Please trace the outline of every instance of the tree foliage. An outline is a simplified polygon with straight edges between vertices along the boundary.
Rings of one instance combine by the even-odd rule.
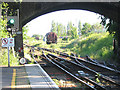
[[[72,22],[68,22],[67,29],[67,34],[69,37],[72,33],[72,30],[73,26]]]
[[[67,35],[71,37],[71,39],[74,39],[78,37],[77,27],[73,26],[75,25],[71,23],[73,22],[68,22],[67,29]]]
[[[84,35],[89,35],[93,33],[100,33],[105,32],[105,30],[102,24],[98,23],[96,23],[92,25],[88,23],[87,22],[82,25],[81,21],[78,22],[78,27],[77,27],[71,22],[72,21],[68,22],[67,27],[67,31],[64,25],[60,23],[56,23],[55,21],[52,21],[52,22],[51,26],[52,24],[51,31],[51,32],[55,32],[56,33],[58,37],[66,37],[66,36],[72,39],[78,38],[79,36]]]
[[[28,29],[29,31],[28,26],[24,26],[22,29],[23,35],[23,40],[27,39],[28,36],[27,35]]]
[[[71,36],[72,39],[78,38],[77,29],[76,27],[72,27],[71,34],[72,38]]]
[[[81,30],[82,32],[82,26],[81,21],[79,21],[78,26],[78,35],[81,36],[82,35]]]
[[[108,32],[113,35],[115,39],[116,39],[118,43],[118,47],[120,47],[120,33],[118,23],[110,19],[109,20],[107,24],[107,22],[108,18],[103,16],[101,16],[102,22],[101,20],[101,24],[102,24],[106,27]]]
[[[118,33],[118,24],[112,20],[109,20],[109,23],[106,25],[107,31],[110,31],[108,32],[114,36],[115,39],[116,37],[116,40],[120,40],[119,39],[120,34],[119,36],[120,33]]]
[[[64,25],[57,23],[57,35],[60,36],[66,36],[66,30]]]
[[[82,35],[89,35],[93,33],[101,33],[106,31],[103,25],[99,23],[96,23],[92,25],[88,23],[84,23],[82,28],[81,31]]]
[[[32,37],[40,37],[40,35],[39,34],[36,34],[32,35]]]
[[[107,28],[107,32],[108,30],[110,34],[114,34],[113,35],[117,40],[118,38],[117,39],[118,34],[117,36],[118,27],[118,23],[106,17],[102,16],[101,17],[101,21],[102,19],[101,24],[103,25]],[[109,20],[108,22],[107,24],[107,20]]]
[[[94,31],[96,33],[105,32],[104,26],[103,25],[99,23],[95,23],[95,24],[91,26],[91,31]]]
[[[1,17],[0,19],[0,38],[4,38],[7,37],[9,33],[7,32],[6,27],[6,23],[7,23],[5,19],[4,21]]]
[[[51,32],[57,33],[57,27],[55,22],[53,21],[52,20],[52,25]]]
[[[6,16],[8,8],[9,8],[7,3],[3,3],[0,5],[0,9],[4,10],[3,14],[5,15],[3,16],[1,16],[0,21],[0,38],[3,38],[8,37],[9,34],[6,29],[7,23],[7,17]]]
[[[113,56],[116,56],[118,60],[119,63],[120,61],[120,29],[119,22],[116,22],[110,19],[109,20],[108,24],[107,21],[108,18],[107,18],[103,16],[101,16],[102,21],[101,22],[105,27],[106,25],[107,31],[111,34],[113,34],[111,35],[115,38],[114,41],[114,45],[113,43],[114,49],[113,48],[115,55]]]
[[[86,34],[90,32],[91,30],[91,25],[88,23],[84,23],[83,26],[82,30],[82,34]]]

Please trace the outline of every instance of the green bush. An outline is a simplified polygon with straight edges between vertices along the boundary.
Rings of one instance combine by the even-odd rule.
[[[66,48],[71,50],[73,52],[81,56],[84,56],[89,55],[91,58],[103,60],[109,59],[113,53],[112,52],[113,48],[112,44],[113,46],[113,40],[112,36],[107,33],[101,33],[97,34],[92,34],[87,37],[83,38],[81,38],[78,40],[72,42],[68,45],[66,45]]]
[[[83,36],[78,39],[74,39],[67,42],[60,39],[57,44],[49,44],[51,45],[44,44],[46,43],[41,40],[36,41],[35,39],[30,39],[32,40],[27,39],[29,40],[29,44],[32,45],[37,45],[37,47],[39,43],[39,47],[44,48],[50,48],[61,51],[61,52],[65,52],[70,53],[72,52],[80,56],[85,57],[87,55],[89,55],[91,58],[99,60],[106,60],[110,59],[113,55],[113,38],[110,34],[109,36],[109,33],[93,33],[95,34],[91,34],[88,36],[87,37]]]
[[[6,49],[2,49],[0,52],[0,61],[1,59],[0,65],[7,66],[8,64],[8,52],[7,47]],[[14,57],[12,52],[11,49],[9,54],[10,56],[10,66],[15,66],[19,65],[18,58],[19,57]]]

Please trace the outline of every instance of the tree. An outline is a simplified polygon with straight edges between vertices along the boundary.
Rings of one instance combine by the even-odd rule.
[[[117,41],[117,45],[114,45],[114,48],[116,49],[115,51],[116,51],[115,53],[118,56],[118,60],[120,60],[120,26],[119,25],[120,25],[120,22],[116,22],[104,16],[101,16],[101,19],[102,21],[101,21],[101,24],[103,24],[104,26],[106,26],[108,32],[109,31],[110,34],[112,34],[115,39],[115,41]],[[109,22],[107,23],[107,20],[109,19]],[[118,18],[119,21],[120,21],[120,19]],[[115,48],[116,46],[117,48]],[[120,62],[120,61],[119,61]]]
[[[78,35],[81,36],[83,34],[81,32],[82,28],[81,21],[79,21],[78,26]]]
[[[23,35],[23,40],[26,40],[28,36],[27,35],[28,29],[29,31],[28,26],[24,26],[22,29]]]
[[[71,23],[73,22],[68,22],[67,29],[67,35],[71,37],[71,39],[74,39],[78,37],[77,28],[78,27],[76,27]]]
[[[60,36],[66,36],[66,30],[65,26],[61,24],[57,24],[57,35]]]
[[[88,23],[84,23],[83,25],[82,32],[81,30],[82,34],[89,34],[87,33],[91,32],[91,25]]]
[[[9,34],[6,29],[6,23],[7,23],[5,19],[4,21],[1,17],[0,20],[0,38],[4,38],[8,36]]]
[[[57,33],[57,29],[56,24],[53,20],[52,23],[51,32]]]
[[[65,26],[63,26],[63,28],[61,36],[66,36],[67,35],[67,31]]]
[[[91,31],[96,32],[94,33],[99,33],[104,31],[104,26],[103,25],[99,23],[96,23],[91,26]]]
[[[77,27],[72,27],[71,34],[72,37],[70,38],[74,39],[78,37],[77,31]]]
[[[108,30],[111,35],[112,33],[114,37],[118,42],[118,46],[120,46],[120,33],[119,29],[118,22],[116,22],[106,17],[102,16],[101,17],[101,21],[102,19],[101,24],[103,25],[107,28],[107,32]],[[107,24],[107,20],[109,20],[108,22]]]
[[[71,33],[73,25],[72,22],[68,22],[67,29],[67,35],[70,36],[71,36]]]
[[[44,37],[43,35],[35,34],[31,36],[38,40],[41,39],[45,38]]]
[[[62,24],[57,24],[57,36],[61,36]]]
[[[40,35],[39,34],[36,34],[32,35],[32,37],[40,37]]]
[[[7,15],[6,17],[7,13],[8,8],[9,8],[7,3],[3,3],[1,4],[0,5],[0,9],[1,9],[4,11],[2,12],[3,16],[1,16],[0,21],[0,38],[4,38],[9,36],[9,33],[8,33],[6,28],[7,24]]]

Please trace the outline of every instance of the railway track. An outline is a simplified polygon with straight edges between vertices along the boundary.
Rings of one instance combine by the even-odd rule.
[[[76,74],[75,76],[75,71],[73,74],[73,71],[68,67],[62,64],[49,55],[46,56],[43,52],[43,54],[49,62],[50,62],[65,72],[69,75],[77,80],[81,83],[85,85],[89,88],[95,90],[100,89],[104,89],[104,88],[91,80],[90,80],[87,78],[81,76],[82,79],[80,79]],[[85,80],[82,80],[83,79]]]
[[[67,66],[66,62],[67,62],[71,63],[79,67],[80,68],[81,68],[82,72],[83,71],[90,74],[89,75],[91,74],[92,76],[93,74],[94,79],[95,77],[94,76],[96,75],[98,75],[100,79],[102,79],[106,82],[108,82],[119,87],[120,87],[120,84],[117,83],[110,78],[101,74],[100,74],[97,72],[83,65],[80,64],[82,63],[78,64],[72,61],[64,59],[64,58],[59,57],[52,54],[48,54],[56,58],[61,60],[66,61],[65,63]],[[75,71],[81,70],[80,69],[79,69],[77,70]],[[69,64],[68,67],[70,66]],[[74,71],[74,70],[73,69],[73,71]],[[102,80],[102,82],[103,82],[103,81]],[[105,84],[104,83],[104,85],[105,85]]]
[[[75,79],[61,70],[60,67],[58,70],[54,64],[51,66],[50,64],[52,63],[47,59],[47,64],[48,62],[49,66],[47,66],[43,67],[51,77],[52,79],[54,77],[56,79],[62,79],[60,81],[60,85],[58,85],[61,89],[66,88],[64,89],[68,88],[72,89],[70,88],[76,89],[74,88],[81,89],[89,88],[84,86],[86,85],[81,84],[77,81],[75,80],[77,79]],[[41,58],[42,56],[43,61],[46,61],[46,57],[42,55]],[[34,54],[32,54],[33,59],[34,57],[35,63],[39,64],[38,63],[35,59]],[[30,51],[35,51],[33,49]],[[80,85],[79,86],[77,85],[76,84],[76,83]],[[63,84],[61,84],[62,81]],[[53,74],[55,75],[50,75]],[[52,70],[51,68],[52,67]]]
[[[75,56],[68,55],[68,54],[57,51],[53,50],[53,49],[39,48],[38,47],[39,51],[41,49],[46,51],[53,52],[62,56],[69,57],[76,61],[77,60],[78,60],[80,64],[80,62],[83,64],[87,66],[88,66],[92,67],[90,66],[94,67],[93,66],[97,68],[91,68],[94,69],[98,69],[95,71],[100,70],[104,71],[104,74],[108,72],[106,71],[113,73],[117,73],[115,74],[120,75],[120,71],[110,68],[101,64],[99,64],[99,63],[94,61],[89,58],[90,61],[83,59],[79,58]]]
[[[86,60],[77,58],[78,57],[70,56],[69,57],[73,59],[71,60],[73,60],[78,63],[78,64],[83,66],[86,67],[90,68],[90,69],[95,71],[100,74],[101,74],[101,76],[102,78],[107,80],[114,84],[119,85],[120,85],[120,80],[119,82],[120,78],[120,71],[116,70],[113,69],[100,64],[95,62],[90,62]]]
[[[79,59],[78,57],[72,56],[69,55],[65,53],[61,53],[61,52],[49,49],[43,49],[42,47],[42,50],[45,50],[50,52],[54,52],[60,55],[72,58],[72,60],[73,60],[79,64],[81,66],[88,69],[89,71],[90,69],[92,73],[93,72],[97,74],[100,74],[101,78],[114,84],[118,86],[120,86],[120,81],[119,83],[120,77],[120,71],[116,70],[113,69],[100,64],[96,62],[93,62],[93,59],[91,62],[83,59]]]
[[[111,68],[100,65],[98,63],[91,61],[87,61],[82,59],[82,60],[75,56],[71,56],[65,53],[61,53],[61,52],[49,49],[41,48],[37,48],[37,50],[43,50],[56,53],[60,55],[58,56],[51,54],[45,55],[43,52],[43,56],[50,62],[54,65],[61,69],[62,68],[64,72],[65,72],[73,77],[74,77],[80,82],[87,86],[88,88],[97,90],[100,89],[100,90],[103,89],[114,89],[118,90],[119,87],[120,89],[120,84],[114,80],[114,79],[110,76],[114,74],[115,76],[115,74],[119,76],[119,71],[112,69]],[[61,56],[69,57],[72,60],[67,60]],[[102,70],[106,70],[107,73],[103,72],[100,71]],[[96,67],[98,69],[99,67],[99,72],[97,69],[96,71]],[[106,75],[109,73],[110,75]],[[119,79],[118,76],[117,78]],[[82,75],[83,73],[83,77]]]

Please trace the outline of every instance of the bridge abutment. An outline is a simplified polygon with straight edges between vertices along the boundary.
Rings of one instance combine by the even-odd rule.
[[[118,13],[118,33],[117,31],[118,35],[118,51],[117,56],[118,54],[118,59],[119,61],[117,62],[120,62],[120,3],[119,1]]]
[[[15,50],[18,54],[20,58],[23,57],[24,57],[24,53],[23,42],[23,38],[22,34],[19,34],[15,36]]]

